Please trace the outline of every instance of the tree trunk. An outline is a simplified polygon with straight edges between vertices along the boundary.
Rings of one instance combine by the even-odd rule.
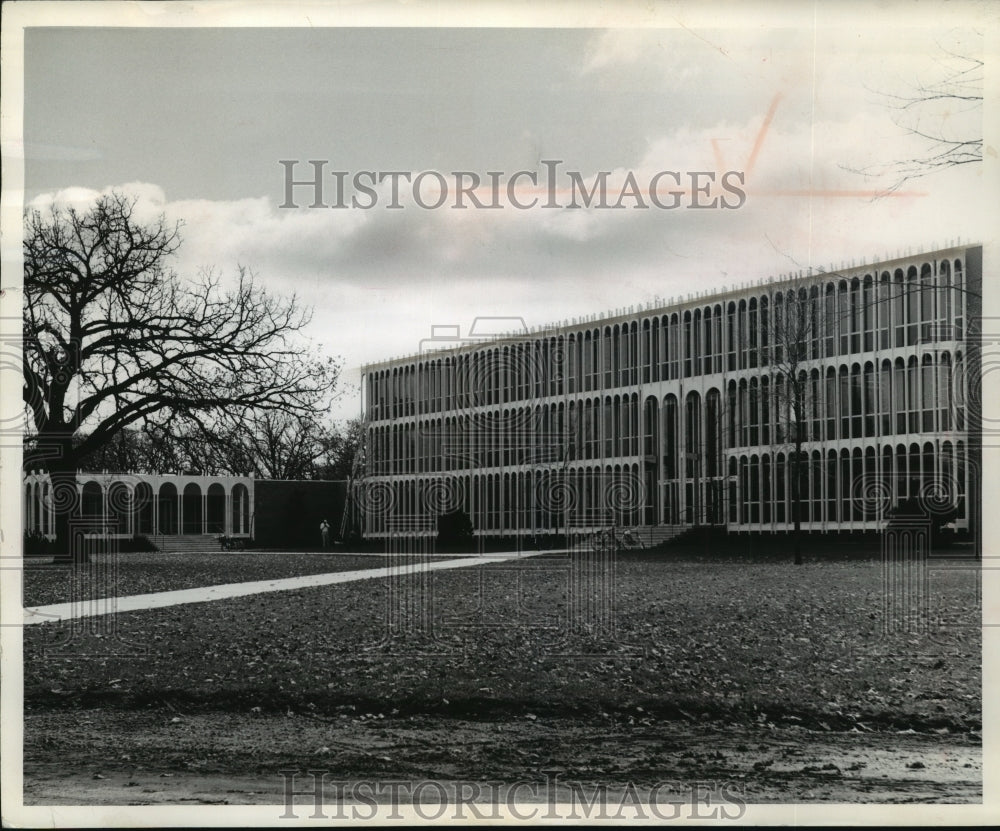
[[[802,550],[801,517],[801,450],[797,447],[794,456],[792,471],[792,495],[791,506],[793,517],[793,537],[794,565],[803,565]]]
[[[80,497],[77,485],[75,459],[72,454],[72,443],[70,438],[59,437],[45,442],[46,448],[50,450],[54,458],[47,464],[50,479],[55,531],[54,556],[56,562],[78,564],[88,563],[88,556],[82,545],[78,523],[74,522],[80,515]]]

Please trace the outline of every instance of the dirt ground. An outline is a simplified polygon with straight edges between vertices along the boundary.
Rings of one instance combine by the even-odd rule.
[[[629,787],[682,795],[691,782],[721,787],[748,803],[801,802],[979,802],[982,798],[982,758],[980,734],[889,732],[816,732],[799,728],[663,722],[643,717],[598,719],[593,722],[528,714],[515,720],[472,721],[429,716],[329,716],[207,713],[185,714],[170,710],[125,711],[69,710],[25,713],[24,793],[25,805],[283,804],[288,771],[324,771],[335,781],[379,782],[432,780],[442,783],[451,798],[481,794],[476,783],[537,783],[518,790],[518,801],[568,800],[574,787],[584,792],[605,784],[611,801]],[[296,803],[313,806],[308,777],[295,783]]]

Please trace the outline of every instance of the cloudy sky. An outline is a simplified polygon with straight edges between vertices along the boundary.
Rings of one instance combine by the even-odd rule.
[[[991,235],[996,231],[996,193],[984,185],[982,165],[969,165],[908,182],[892,197],[874,198],[895,180],[885,165],[928,153],[927,144],[907,132],[906,125],[957,136],[982,135],[982,113],[953,107],[920,114],[918,123],[891,108],[892,99],[966,67],[950,54],[983,57],[983,16],[974,5],[945,16],[920,3],[873,12],[837,13],[821,7],[754,25],[747,19],[652,15],[653,28],[159,28],[43,27],[26,30],[24,90],[25,202],[86,199],[110,187],[135,192],[146,210],[184,221],[176,271],[187,275],[209,266],[230,274],[243,263],[275,292],[295,292],[316,309],[311,334],[324,350],[343,357],[348,368],[419,350],[435,324],[469,326],[477,316],[520,317],[532,326],[794,271]],[[543,160],[561,160],[560,200],[569,203],[567,171],[576,171],[588,186],[605,170],[612,204],[630,172],[643,190],[658,171],[677,171],[689,191],[688,171],[742,171],[746,197],[737,208],[691,209],[688,192],[677,209],[641,208],[629,197],[622,208],[545,208],[455,209],[453,195],[438,209],[422,209],[402,181],[399,210],[388,209],[389,181],[379,186],[375,208],[311,208],[311,188],[296,188],[298,208],[279,208],[284,200],[284,160],[299,160],[296,177],[307,178],[313,158],[347,173],[401,171],[500,173],[501,188],[517,170],[544,175]],[[333,177],[327,177],[325,202],[334,202]],[[714,185],[707,198],[734,198]],[[341,413],[358,411],[353,393]],[[520,199],[532,197],[524,178]]]

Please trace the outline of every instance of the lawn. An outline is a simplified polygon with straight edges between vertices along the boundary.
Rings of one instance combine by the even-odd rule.
[[[75,571],[67,566],[54,566],[47,560],[25,560],[23,575],[23,606],[34,606],[68,602],[78,598],[98,598],[131,595],[207,586],[378,567],[385,562],[378,556],[324,553],[250,551],[194,553],[188,552],[143,552],[93,555],[91,563]]]
[[[981,723],[981,642],[979,584],[975,569],[932,568],[928,575],[930,624],[926,632],[885,632],[881,564],[876,560],[815,561],[797,568],[786,562],[734,560],[667,560],[646,556],[619,558],[604,591],[575,582],[566,557],[549,556],[482,567],[429,573],[407,586],[372,580],[119,615],[99,630],[70,624],[45,624],[24,629],[25,705],[33,710],[65,707],[146,708],[265,714],[295,712],[376,719],[418,713],[480,718],[557,716],[649,718],[807,726],[820,730],[908,729],[968,732]],[[252,554],[233,555],[227,562],[240,564],[225,580],[261,579]],[[341,569],[339,557],[284,554],[314,572]],[[134,579],[123,560],[121,580]],[[358,557],[367,568],[380,560]]]

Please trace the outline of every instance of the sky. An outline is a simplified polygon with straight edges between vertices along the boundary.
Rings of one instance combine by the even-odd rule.
[[[982,165],[967,165],[908,182],[891,196],[877,196],[895,181],[884,167],[928,150],[906,127],[982,136],[982,111],[950,107],[914,116],[893,109],[894,100],[961,67],[954,55],[983,57],[985,7],[959,5],[946,16],[919,2],[902,7],[887,3],[846,14],[804,4],[805,13],[767,19],[653,15],[647,28],[545,28],[269,27],[239,28],[52,26],[27,29],[24,44],[24,202],[38,208],[55,201],[82,203],[111,188],[135,194],[144,213],[184,222],[174,269],[184,277],[211,267],[227,276],[246,265],[271,292],[296,295],[315,310],[309,333],[317,349],[343,358],[346,368],[337,417],[357,415],[359,366],[424,349],[434,326],[459,326],[463,337],[477,318],[520,318],[531,327],[812,268],[829,268],[962,241],[985,241],[996,233],[996,190],[986,186]],[[635,196],[621,200],[623,207],[517,209],[504,198],[500,209],[456,208],[453,186],[441,208],[423,209],[404,180],[397,209],[390,209],[390,180],[377,187],[376,207],[311,208],[311,188],[294,189],[296,208],[286,207],[283,160],[294,160],[297,180],[311,175],[308,160],[323,160],[327,171],[367,171],[452,172],[498,173],[502,189],[517,171],[535,172],[544,183],[544,160],[559,160],[559,204],[571,202],[569,171],[588,187],[606,170],[611,205],[631,174],[643,189],[659,171],[676,171],[689,192],[691,171],[715,174],[703,209],[687,207],[696,198],[686,191],[678,208],[638,207]],[[738,171],[741,200],[718,184],[726,171]],[[424,176],[423,204],[435,201],[434,176]],[[324,202],[335,202],[331,175],[325,177]],[[522,176],[521,202],[537,195]]]

